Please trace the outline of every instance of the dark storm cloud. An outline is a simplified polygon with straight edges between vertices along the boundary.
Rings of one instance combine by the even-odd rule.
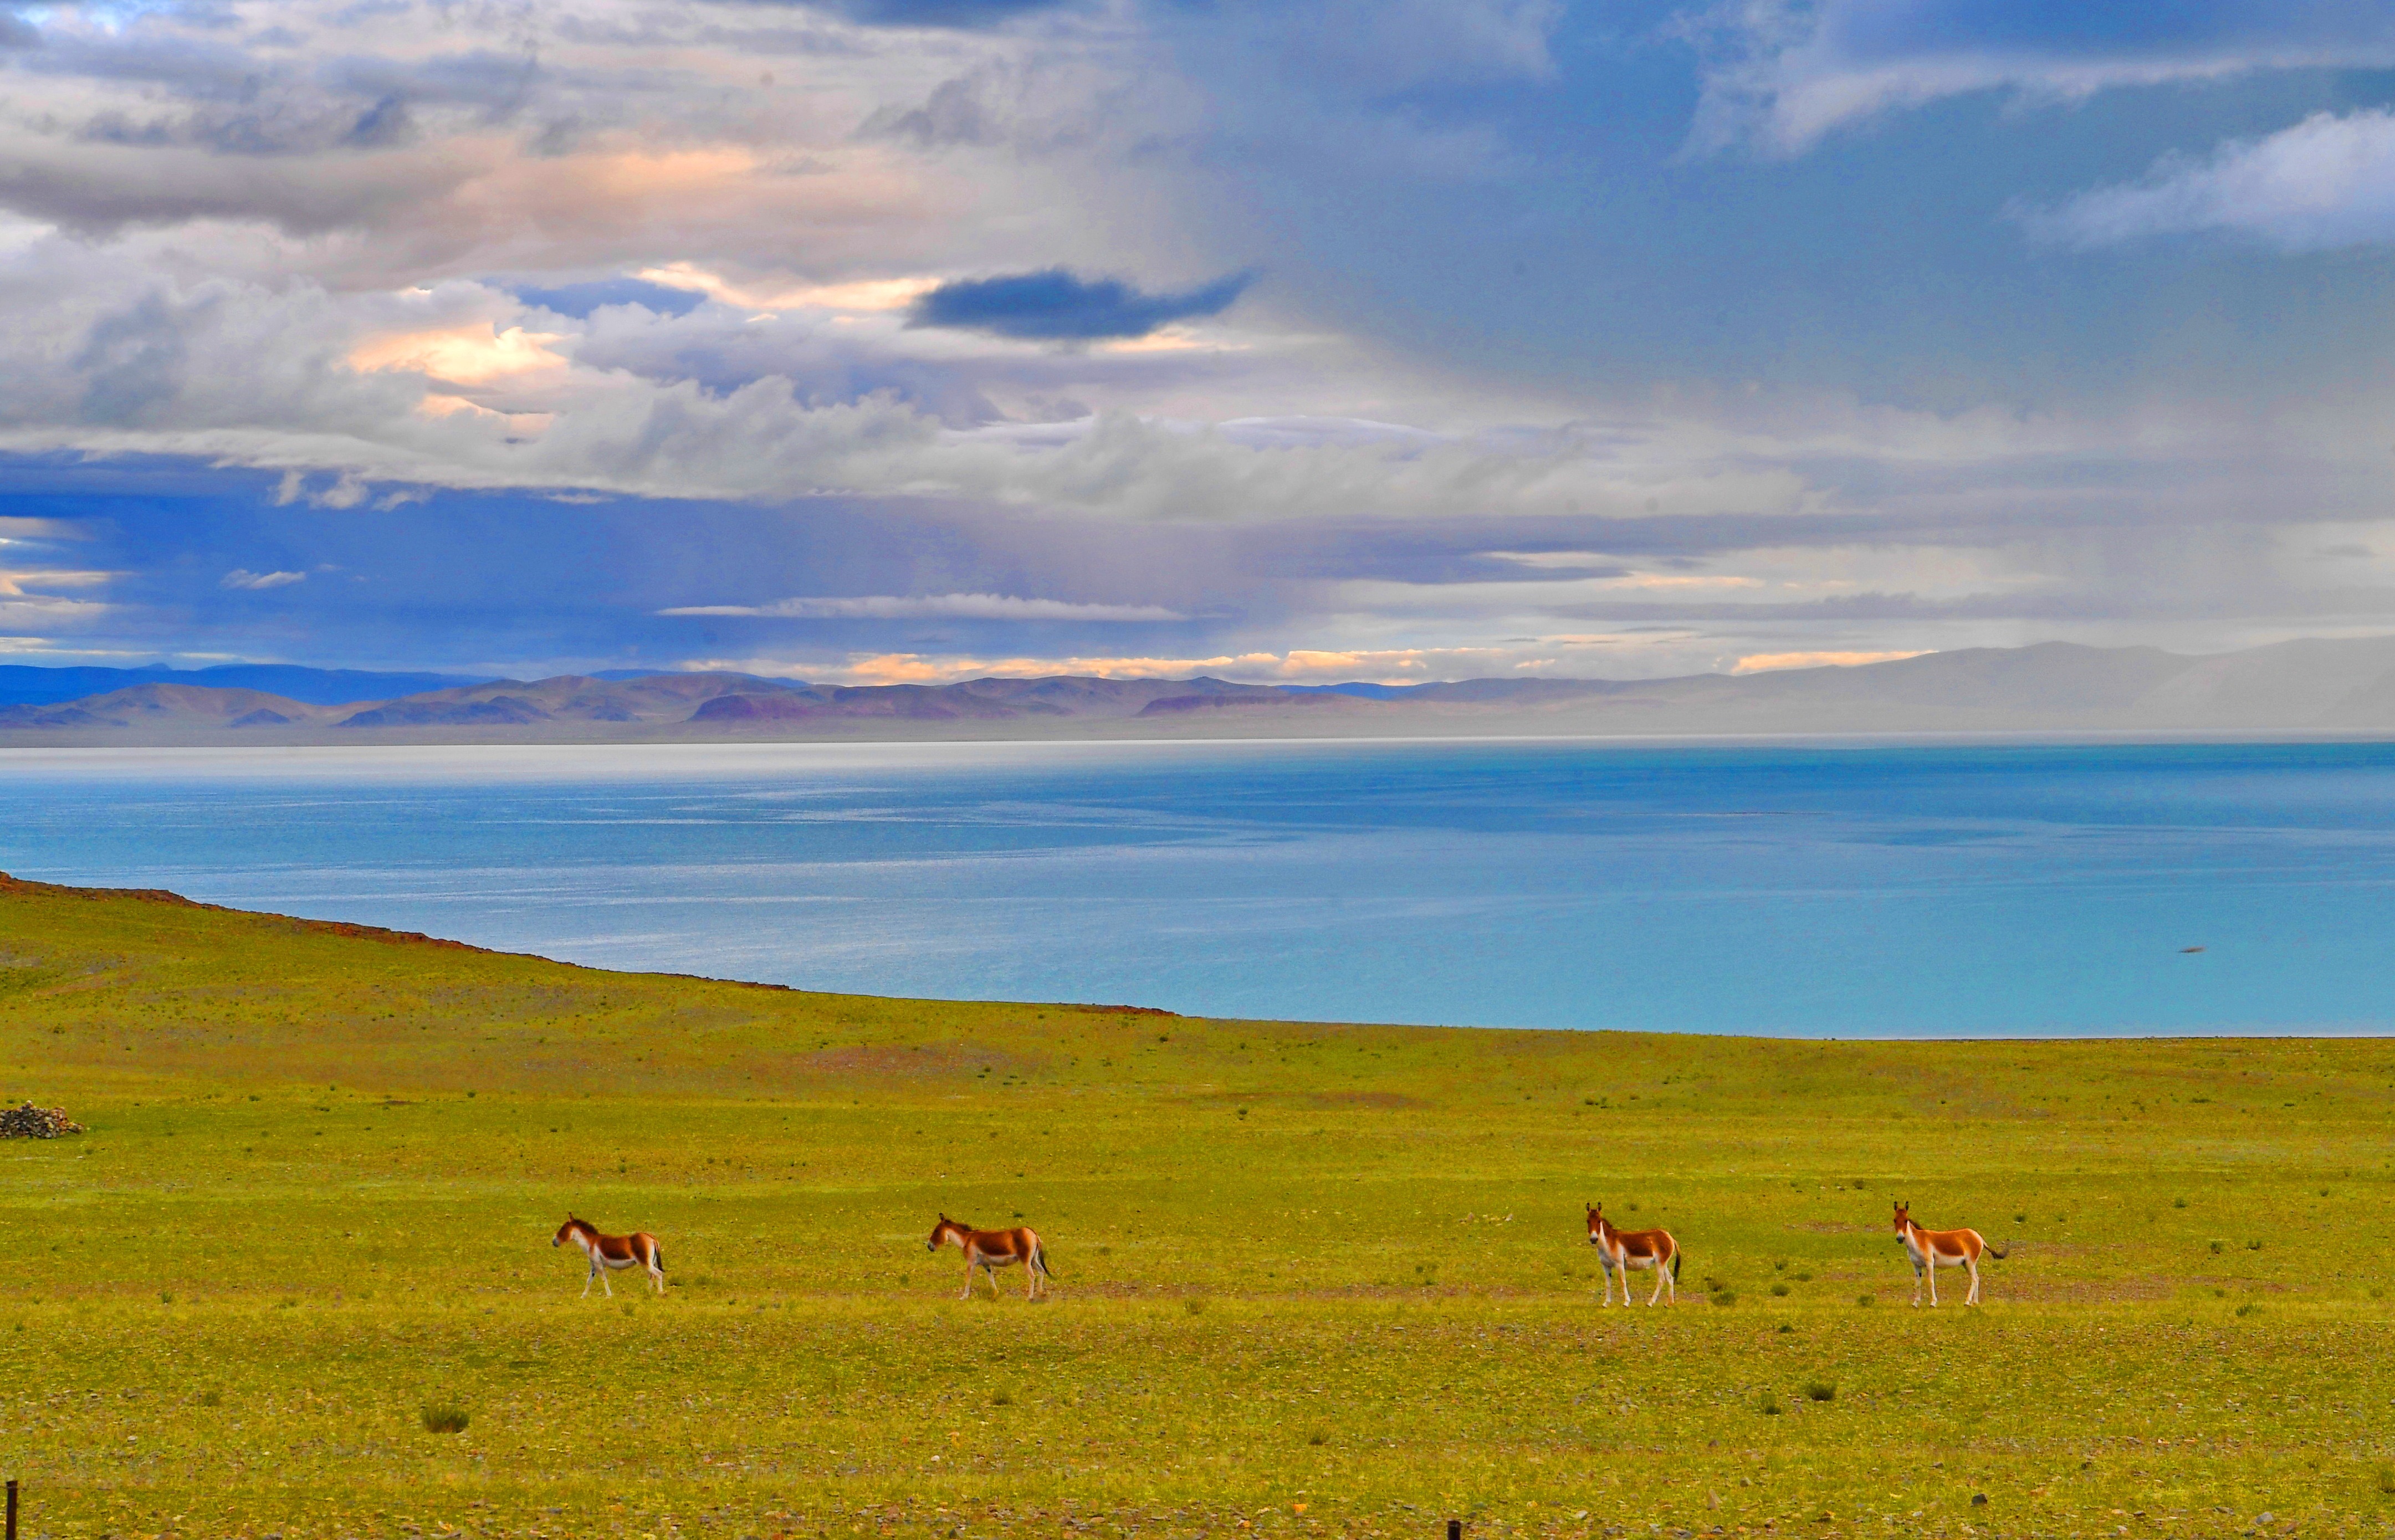
[[[532,53],[477,49],[404,62],[375,58],[350,58],[326,62],[317,73],[324,88],[346,97],[473,106],[495,119],[506,118],[523,105],[543,74],[541,65]]]
[[[1254,281],[1256,274],[1242,272],[1180,293],[1149,294],[1117,279],[1085,280],[1060,267],[1034,272],[946,283],[922,296],[913,308],[911,325],[970,330],[1030,340],[1091,340],[1144,337],[1177,321],[1216,315],[1230,306]]]

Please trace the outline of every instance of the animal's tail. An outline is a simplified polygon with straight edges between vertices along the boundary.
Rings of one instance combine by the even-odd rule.
[[[1053,1278],[1053,1274],[1048,1264],[1044,1244],[1035,1244],[1032,1256],[1033,1263],[1043,1277]]]
[[[1681,1268],[1682,1255],[1675,1243],[1671,1262],[1672,1278],[1675,1284],[1679,1281]]]
[[[1991,1241],[1983,1241],[1985,1250],[1998,1260],[2005,1259],[2008,1255],[2009,1245],[2001,1245]]]

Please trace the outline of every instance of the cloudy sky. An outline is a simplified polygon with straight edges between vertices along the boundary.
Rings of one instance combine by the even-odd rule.
[[[2215,0],[2164,7],[1991,0],[0,0],[0,655],[19,662],[277,661],[516,672],[696,665],[866,683],[1047,670],[1303,680],[1659,674],[2057,638],[2203,650],[2395,627],[2395,3]]]

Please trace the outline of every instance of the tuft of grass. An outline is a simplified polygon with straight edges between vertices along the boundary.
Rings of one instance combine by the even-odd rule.
[[[427,1402],[420,1410],[420,1422],[425,1431],[437,1434],[461,1433],[468,1427],[470,1418],[467,1410],[454,1404]]]
[[[1193,1296],[1184,1299],[1183,1306],[1185,1313],[1193,1317],[1202,1315],[1207,1308],[1207,1301],[1201,1297]]]
[[[1876,1295],[1868,1292],[1858,1295],[1856,1302],[1859,1307],[1867,1308],[1874,1306],[1876,1302]]]
[[[221,1391],[212,1388],[199,1392],[195,1399],[197,1404],[204,1407],[213,1407],[219,1406],[223,1401]]]
[[[1786,1297],[1792,1293],[1789,1285],[1783,1282],[1776,1282],[1771,1285],[1770,1292],[1774,1297]]]
[[[992,1393],[989,1399],[990,1404],[996,1408],[1013,1405],[1013,1398],[1008,1390],[1001,1388]]]
[[[2375,1481],[2377,1491],[2383,1495],[2395,1496],[2395,1466],[2380,1466],[2376,1471]]]
[[[1817,1402],[1828,1402],[1833,1401],[1836,1395],[1836,1387],[1833,1382],[1816,1379],[1807,1382],[1804,1387],[1806,1398]]]
[[[1778,1398],[1772,1393],[1766,1390],[1759,1394],[1757,1401],[1757,1409],[1762,1415],[1777,1416],[1783,1414],[1783,1409]]]
[[[1309,1432],[1307,1439],[1308,1446],[1320,1447],[1329,1444],[1331,1440],[1331,1433],[1328,1428],[1317,1427]]]
[[[2233,1313],[2236,1317],[2244,1318],[2259,1313],[2262,1307],[2255,1302],[2246,1302],[2238,1306]]]
[[[1727,1308],[1735,1306],[1738,1302],[1739,1296],[1734,1291],[1724,1289],[1712,1295],[1712,1302],[1715,1307]]]

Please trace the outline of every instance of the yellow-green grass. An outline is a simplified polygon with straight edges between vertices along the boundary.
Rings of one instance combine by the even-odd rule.
[[[674,1534],[1299,1532],[1432,1536],[1450,1513],[1479,1533],[2243,1533],[2264,1509],[2311,1533],[2395,1522],[2389,1200],[2395,1043],[2368,1041],[1896,1044],[1216,1022],[1089,1007],[887,1002],[592,970],[174,902],[0,883],[0,1095],[65,1105],[89,1134],[0,1146],[0,1469],[27,1482],[27,1535]],[[1669,1225],[1687,1255],[1677,1309],[1601,1309],[1581,1204],[1600,1198],[1621,1223]],[[961,1260],[921,1244],[941,1211],[981,1225],[1036,1224],[1059,1276],[1052,1301],[958,1299]],[[1929,1225],[1971,1225],[2015,1246],[1967,1314],[1957,1273],[1921,1311],[1886,1216],[1899,1196]],[[567,1211],[661,1237],[673,1289],[582,1300],[580,1259],[548,1243]]]

